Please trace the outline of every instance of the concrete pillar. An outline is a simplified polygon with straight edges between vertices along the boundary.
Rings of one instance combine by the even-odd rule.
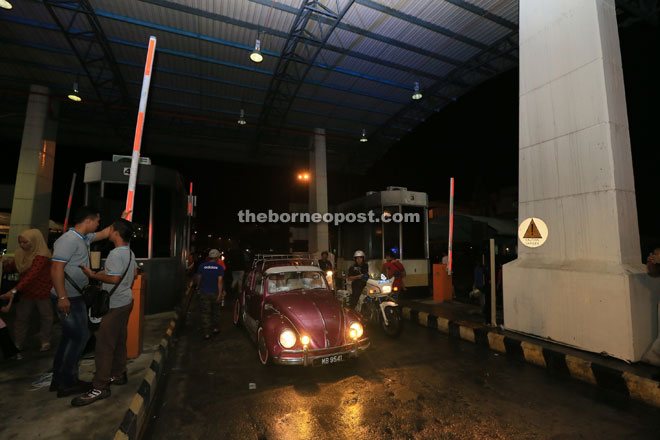
[[[640,248],[630,143],[614,0],[520,0],[519,199],[519,220],[536,216],[545,221],[549,229],[547,243],[537,248],[529,248],[519,243],[517,260],[504,266],[504,318],[506,328],[547,338],[594,352],[604,352],[624,360],[638,361],[657,336],[657,304],[660,290],[645,273]]]
[[[328,212],[327,180],[326,161],[326,145],[325,130],[320,128],[316,128],[311,140],[310,157],[310,172],[311,176],[309,184],[309,209],[310,213],[318,212],[323,214]],[[327,223],[322,222],[320,223],[310,223],[309,228],[309,237],[308,246],[309,252],[318,253],[329,249],[329,235]]]
[[[20,153],[11,216],[10,229],[8,239],[8,251],[13,252],[17,246],[17,236],[26,229],[36,228],[41,230],[47,241],[49,224],[54,161],[55,155],[57,123],[56,119],[58,108],[57,103],[50,100],[48,87],[32,85],[30,89]]]

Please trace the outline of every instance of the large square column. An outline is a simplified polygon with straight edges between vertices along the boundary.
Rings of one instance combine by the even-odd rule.
[[[535,216],[545,221],[549,229],[547,242],[538,248],[528,248],[519,243],[517,260],[504,266],[504,320],[507,328],[547,338],[594,352],[603,352],[625,360],[638,361],[657,336],[657,305],[660,285],[646,275],[641,256],[627,115],[614,0],[520,0],[519,205],[519,220]]]
[[[16,249],[18,236],[24,229],[39,228],[47,241],[49,225],[53,173],[55,153],[57,124],[55,119],[58,108],[57,103],[51,101],[48,87],[32,85],[30,89],[22,139],[11,216],[10,229],[8,239],[8,251],[12,253]]]
[[[325,130],[321,128],[316,128],[310,141],[311,145],[310,152],[310,171],[311,177],[309,185],[309,212],[313,214],[317,212],[323,214],[328,212],[327,178],[326,163],[326,145]],[[319,254],[329,248],[329,235],[327,223],[309,223],[309,233],[308,248],[309,252]]]

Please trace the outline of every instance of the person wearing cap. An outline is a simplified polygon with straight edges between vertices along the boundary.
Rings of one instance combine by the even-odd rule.
[[[211,249],[208,255],[209,259],[200,265],[197,272],[195,282],[199,288],[200,314],[201,322],[204,333],[204,339],[210,339],[212,333],[219,333],[220,313],[220,304],[223,294],[223,289],[224,265],[221,264],[220,259],[221,253],[216,249]]]
[[[353,256],[355,262],[348,270],[348,275],[347,280],[351,282],[351,296],[349,302],[350,308],[355,308],[361,293],[365,286],[369,277],[369,270],[368,265],[365,261],[365,253],[361,250],[356,250]]]

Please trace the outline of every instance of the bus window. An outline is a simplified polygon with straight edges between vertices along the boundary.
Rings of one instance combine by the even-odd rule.
[[[400,237],[399,233],[400,231],[400,223],[391,222],[383,222],[384,246],[385,253],[391,252],[400,257],[400,245],[399,241]],[[392,215],[400,212],[400,206],[388,206],[383,209],[383,214],[391,216]]]
[[[407,259],[422,259],[426,258],[425,251],[425,243],[424,208],[420,207],[403,206],[402,211],[404,217],[411,217],[415,215],[417,222],[402,222],[402,241],[403,253],[402,258]]]

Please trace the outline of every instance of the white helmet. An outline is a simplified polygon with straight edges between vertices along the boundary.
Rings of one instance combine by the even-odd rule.
[[[353,255],[353,259],[354,258],[360,257],[365,258],[365,253],[361,250],[356,250]]]

